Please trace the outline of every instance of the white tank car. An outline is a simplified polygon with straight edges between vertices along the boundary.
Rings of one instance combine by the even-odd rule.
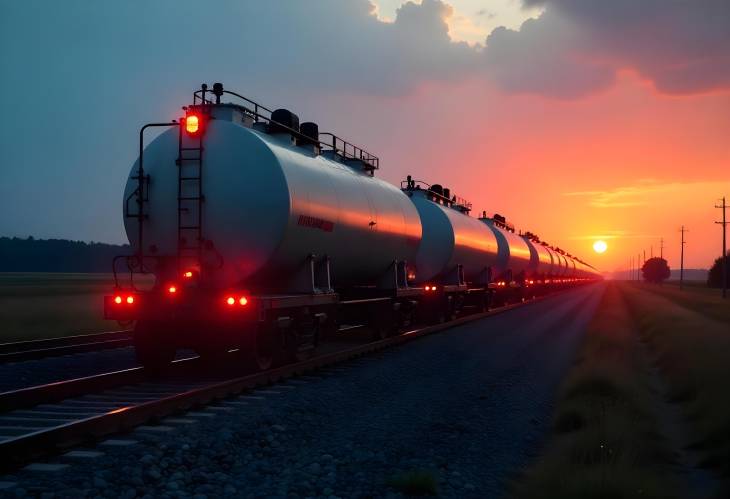
[[[552,257],[548,249],[538,242],[535,242],[525,237],[523,237],[530,250],[530,263],[527,270],[527,273],[532,276],[538,276],[549,275],[552,269]]]
[[[455,209],[430,199],[429,196],[439,198],[426,189],[412,189],[407,192],[420,217],[422,228],[422,238],[415,261],[416,282],[423,283],[437,279],[445,283],[458,284],[457,266],[461,264],[466,282],[478,282],[486,278],[489,268],[497,264],[498,248],[496,236],[481,222]]]
[[[331,281],[334,286],[369,284],[389,270],[395,260],[414,261],[421,236],[421,226],[416,208],[398,188],[357,168],[315,153],[313,146],[295,146],[290,134],[270,134],[245,126],[245,118],[230,107],[213,108],[213,118],[206,124],[203,143],[202,191],[205,196],[202,209],[203,261],[208,263],[203,277],[220,286],[231,286],[254,282],[266,283],[286,292],[287,279],[303,267],[309,254],[330,258]],[[144,254],[152,256],[177,255],[178,207],[178,168],[175,163],[178,153],[178,131],[176,127],[163,133],[150,143],[144,151],[144,169],[150,176],[146,211],[150,216],[144,223]],[[137,248],[137,218],[125,218],[125,228],[132,247]],[[138,183],[130,177],[125,190],[125,200],[134,190]],[[137,173],[138,161],[133,167],[131,177]]]
[[[498,243],[498,257],[495,269],[494,278],[510,270],[513,279],[523,272],[527,270],[530,264],[530,249],[525,240],[512,232],[496,226],[494,220],[489,218],[482,218],[482,223],[488,227],[495,235]]]

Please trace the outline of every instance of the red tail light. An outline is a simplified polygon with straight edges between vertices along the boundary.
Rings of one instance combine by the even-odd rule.
[[[247,305],[248,301],[246,297],[240,297],[239,299],[239,303],[242,307],[243,306]]]
[[[187,271],[183,273],[183,277],[189,279],[193,277],[193,272],[191,271]]]
[[[133,305],[135,302],[135,296],[133,295],[127,295],[126,297],[119,295],[115,295],[113,299],[114,304],[119,305],[125,304],[129,305]]]
[[[186,117],[185,122],[185,127],[188,134],[197,134],[200,129],[200,120],[197,115],[191,114]]]
[[[236,301],[234,297],[233,296],[229,296],[226,300],[226,302],[229,306],[233,306],[234,305]]]
[[[177,291],[177,287],[173,285],[172,285],[168,287],[168,293],[173,294],[175,294]]]

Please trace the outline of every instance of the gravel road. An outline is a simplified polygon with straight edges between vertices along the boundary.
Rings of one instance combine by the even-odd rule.
[[[422,470],[436,478],[440,497],[500,497],[510,478],[536,455],[548,428],[556,387],[573,362],[575,352],[605,286],[597,283],[439,333],[375,355],[362,358],[241,397],[161,421],[159,425],[143,427],[88,448],[0,477],[0,495],[52,497],[281,497],[402,497],[389,483],[394,475]]]

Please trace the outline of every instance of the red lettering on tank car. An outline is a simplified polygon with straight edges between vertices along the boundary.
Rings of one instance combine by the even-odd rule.
[[[304,215],[300,215],[298,221],[298,225],[311,228],[318,229],[322,230],[326,232],[332,232],[334,228],[334,222],[315,217]]]

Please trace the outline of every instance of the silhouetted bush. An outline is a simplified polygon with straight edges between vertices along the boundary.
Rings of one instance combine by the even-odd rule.
[[[670,269],[665,259],[657,257],[653,257],[646,261],[642,267],[642,274],[645,281],[655,283],[661,282],[669,278],[671,274]]]
[[[74,241],[57,239],[40,240],[29,236],[28,239],[0,237],[0,272],[111,272],[112,260],[115,255],[130,253],[129,245],[114,245],[102,243]]]
[[[711,268],[708,273],[708,278],[707,283],[708,287],[717,288],[722,288],[722,257],[718,257]],[[725,255],[725,265],[727,276],[727,282],[730,286],[730,255]]]

